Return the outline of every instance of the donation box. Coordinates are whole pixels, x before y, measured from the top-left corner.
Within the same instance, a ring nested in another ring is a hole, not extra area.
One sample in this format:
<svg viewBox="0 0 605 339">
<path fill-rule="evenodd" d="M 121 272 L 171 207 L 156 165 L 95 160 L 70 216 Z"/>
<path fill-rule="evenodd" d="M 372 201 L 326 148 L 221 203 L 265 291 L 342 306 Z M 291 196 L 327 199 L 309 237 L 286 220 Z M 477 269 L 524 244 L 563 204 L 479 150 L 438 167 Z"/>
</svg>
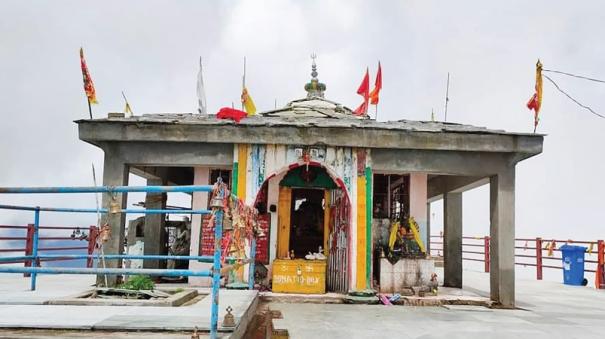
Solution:
<svg viewBox="0 0 605 339">
<path fill-rule="evenodd" d="M 277 259 L 273 261 L 272 274 L 272 292 L 309 294 L 325 294 L 326 260 L 312 260 L 296 259 L 292 260 L 282 259 Z"/>
</svg>

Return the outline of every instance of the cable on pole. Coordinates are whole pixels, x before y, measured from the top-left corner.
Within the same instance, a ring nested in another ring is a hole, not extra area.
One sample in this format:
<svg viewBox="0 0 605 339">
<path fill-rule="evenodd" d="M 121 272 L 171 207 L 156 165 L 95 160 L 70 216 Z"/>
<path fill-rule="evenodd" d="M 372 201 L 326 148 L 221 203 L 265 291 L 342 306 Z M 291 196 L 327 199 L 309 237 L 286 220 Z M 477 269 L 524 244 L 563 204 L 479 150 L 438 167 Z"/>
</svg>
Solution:
<svg viewBox="0 0 605 339">
<path fill-rule="evenodd" d="M 546 79 L 550 81 L 556 88 L 556 89 L 562 93 L 575 103 L 581 107 L 589 111 L 593 114 L 601 118 L 605 119 L 605 116 L 600 114 L 596 112 L 591 108 L 581 103 L 559 87 L 558 84 L 549 77 L 545 75 L 543 75 Z"/>
<path fill-rule="evenodd" d="M 547 69 L 542 69 L 543 72 L 547 72 L 565 75 L 581 79 L 597 82 L 601 83 L 605 83 L 605 80 L 602 80 L 574 74 L 560 71 Z"/>
</svg>

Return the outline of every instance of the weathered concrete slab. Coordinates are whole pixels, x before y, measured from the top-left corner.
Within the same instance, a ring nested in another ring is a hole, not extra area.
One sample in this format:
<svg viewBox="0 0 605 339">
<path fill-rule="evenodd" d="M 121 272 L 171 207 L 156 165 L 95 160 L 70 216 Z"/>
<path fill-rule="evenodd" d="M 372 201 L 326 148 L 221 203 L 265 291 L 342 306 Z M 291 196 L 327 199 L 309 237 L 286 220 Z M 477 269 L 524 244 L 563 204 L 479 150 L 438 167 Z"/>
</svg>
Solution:
<svg viewBox="0 0 605 339">
<path fill-rule="evenodd" d="M 83 330 L 156 331 L 191 331 L 196 327 L 202 332 L 208 331 L 210 322 L 211 298 L 208 289 L 199 289 L 198 293 L 207 295 L 197 303 L 178 307 L 138 306 L 92 306 L 44 305 L 50 299 L 55 299 L 72 295 L 79 290 L 88 290 L 95 277 L 91 276 L 80 277 L 56 275 L 52 276 L 41 275 L 38 279 L 39 291 L 29 291 L 29 280 L 17 275 L 0 275 L 0 328 L 65 329 Z M 237 337 L 242 335 L 256 308 L 258 292 L 245 290 L 221 290 L 219 304 L 219 330 Z M 237 326 L 234 330 L 220 327 L 228 306 L 232 306 Z"/>
<path fill-rule="evenodd" d="M 129 299 L 109 298 L 105 299 L 101 298 L 89 298 L 94 293 L 94 289 L 80 293 L 64 298 L 52 299 L 45 302 L 45 304 L 52 305 L 66 305 L 89 306 L 143 306 L 150 307 L 154 306 L 159 307 L 176 307 L 184 304 L 198 296 L 198 291 L 195 289 L 185 289 L 179 292 L 174 289 L 161 288 L 160 291 L 171 292 L 176 292 L 165 298 L 161 298 L 148 300 L 142 299 Z"/>
<path fill-rule="evenodd" d="M 517 305 L 524 308 L 511 310 L 478 308 L 466 306 L 424 307 L 370 305 L 306 304 L 274 303 L 270 305 L 271 309 L 282 311 L 283 319 L 272 320 L 276 329 L 286 329 L 292 338 L 373 338 L 377 337 L 392 338 L 545 338 L 582 338 L 597 337 L 605 332 L 605 307 L 605 291 L 584 287 L 573 287 L 554 282 L 517 279 Z M 485 297 L 489 297 L 489 274 L 468 271 L 464 271 L 465 292 L 470 289 Z"/>
</svg>

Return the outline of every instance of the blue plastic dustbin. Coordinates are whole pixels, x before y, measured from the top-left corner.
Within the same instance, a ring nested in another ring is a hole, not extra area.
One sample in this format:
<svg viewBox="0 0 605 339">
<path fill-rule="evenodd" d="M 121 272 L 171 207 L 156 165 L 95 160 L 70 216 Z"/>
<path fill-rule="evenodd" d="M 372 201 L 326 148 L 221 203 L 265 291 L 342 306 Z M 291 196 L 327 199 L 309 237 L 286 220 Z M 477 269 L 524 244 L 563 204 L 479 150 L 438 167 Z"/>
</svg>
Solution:
<svg viewBox="0 0 605 339">
<path fill-rule="evenodd" d="M 560 247 L 562 254 L 563 274 L 564 280 L 564 284 L 580 286 L 585 285 L 584 278 L 584 258 L 586 247 L 571 245 L 564 245 Z"/>
</svg>

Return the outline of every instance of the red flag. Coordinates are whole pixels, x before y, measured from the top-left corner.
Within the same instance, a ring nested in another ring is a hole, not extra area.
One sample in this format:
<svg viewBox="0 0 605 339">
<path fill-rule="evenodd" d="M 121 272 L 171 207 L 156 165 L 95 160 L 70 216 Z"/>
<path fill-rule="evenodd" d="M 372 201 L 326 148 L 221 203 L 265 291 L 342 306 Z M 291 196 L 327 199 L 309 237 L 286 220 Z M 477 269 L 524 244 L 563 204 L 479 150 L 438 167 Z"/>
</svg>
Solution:
<svg viewBox="0 0 605 339">
<path fill-rule="evenodd" d="M 237 123 L 239 123 L 241 119 L 242 119 L 247 116 L 246 112 L 228 107 L 222 107 L 216 115 L 217 119 L 229 119 L 233 120 Z"/>
<path fill-rule="evenodd" d="M 85 93 L 90 104 L 97 104 L 96 93 L 92 79 L 88 70 L 86 62 L 84 58 L 83 48 L 80 48 L 81 69 L 82 71 L 84 87 Z"/>
<path fill-rule="evenodd" d="M 367 114 L 368 106 L 368 100 L 364 100 L 357 109 L 355 109 L 354 113 L 357 115 L 363 115 Z"/>
<path fill-rule="evenodd" d="M 379 61 L 378 68 L 375 83 L 375 87 L 369 95 L 370 99 L 370 103 L 373 105 L 377 105 L 379 102 L 379 94 L 382 87 L 382 76 L 381 65 Z"/>
<path fill-rule="evenodd" d="M 364 100 L 363 103 L 353 112 L 357 115 L 366 115 L 367 113 L 368 104 L 369 96 L 369 70 L 367 69 L 364 77 L 356 93 L 362 96 Z"/>
</svg>

